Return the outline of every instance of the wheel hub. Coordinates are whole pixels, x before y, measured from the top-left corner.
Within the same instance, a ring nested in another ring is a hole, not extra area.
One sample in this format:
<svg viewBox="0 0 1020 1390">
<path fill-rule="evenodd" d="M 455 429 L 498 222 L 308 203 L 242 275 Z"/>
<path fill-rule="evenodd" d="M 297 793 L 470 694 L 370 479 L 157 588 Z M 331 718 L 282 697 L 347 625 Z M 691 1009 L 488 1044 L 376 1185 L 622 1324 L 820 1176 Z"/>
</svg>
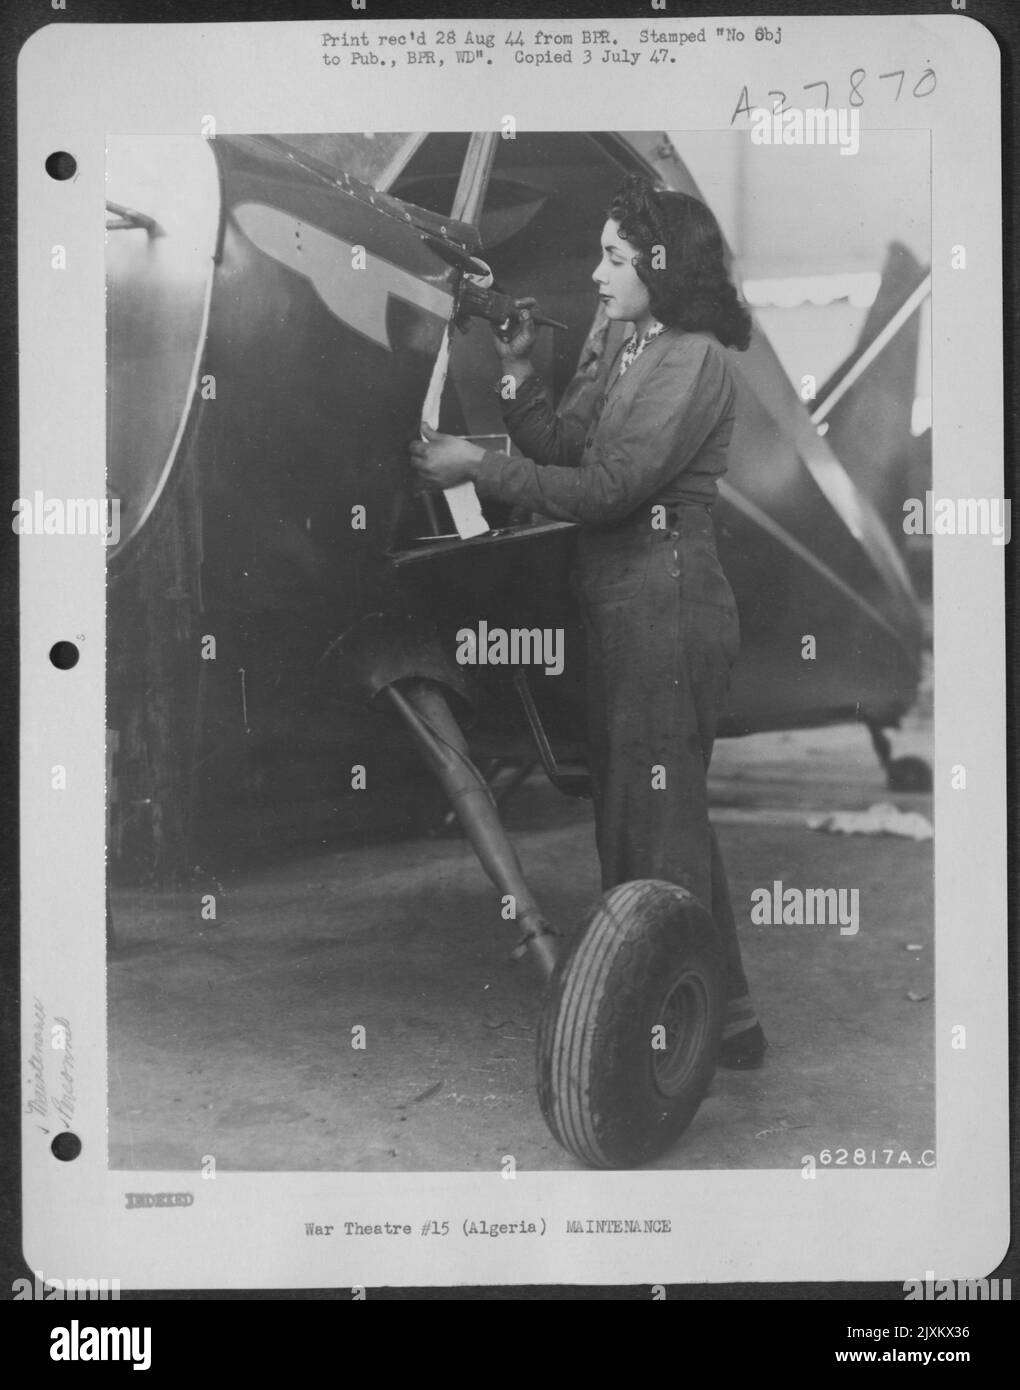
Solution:
<svg viewBox="0 0 1020 1390">
<path fill-rule="evenodd" d="M 709 1017 L 709 985 L 699 972 L 687 970 L 671 984 L 654 1015 L 654 1024 L 664 1029 L 664 1047 L 652 1047 L 652 1069 L 655 1085 L 663 1096 L 672 1097 L 681 1091 L 698 1063 L 706 1042 Z"/>
</svg>

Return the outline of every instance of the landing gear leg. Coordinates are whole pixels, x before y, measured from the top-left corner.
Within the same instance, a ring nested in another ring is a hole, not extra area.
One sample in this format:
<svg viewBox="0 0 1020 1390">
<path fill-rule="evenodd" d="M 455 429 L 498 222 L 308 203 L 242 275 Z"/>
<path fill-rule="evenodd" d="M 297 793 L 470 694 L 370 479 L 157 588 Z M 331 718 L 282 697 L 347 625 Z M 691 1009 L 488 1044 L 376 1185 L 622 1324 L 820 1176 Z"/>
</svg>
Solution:
<svg viewBox="0 0 1020 1390">
<path fill-rule="evenodd" d="M 437 776 L 486 873 L 503 895 L 511 895 L 515 902 L 515 921 L 524 933 L 517 951 L 531 955 L 545 980 L 551 977 L 556 961 L 558 936 L 542 915 L 526 881 L 519 860 L 503 826 L 490 790 L 469 754 L 468 747 L 440 685 L 423 679 L 415 679 L 386 687 L 385 694 L 410 729 L 425 760 Z"/>
</svg>

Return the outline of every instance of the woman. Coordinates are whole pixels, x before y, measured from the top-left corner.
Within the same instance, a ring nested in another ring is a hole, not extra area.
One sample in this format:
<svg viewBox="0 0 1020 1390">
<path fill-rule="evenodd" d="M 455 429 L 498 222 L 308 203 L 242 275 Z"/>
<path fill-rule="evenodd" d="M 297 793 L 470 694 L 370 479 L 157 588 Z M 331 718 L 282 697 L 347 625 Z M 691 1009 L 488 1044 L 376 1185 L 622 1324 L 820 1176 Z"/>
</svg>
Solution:
<svg viewBox="0 0 1020 1390">
<path fill-rule="evenodd" d="M 720 230 L 707 206 L 681 192 L 657 191 L 643 178 L 632 177 L 619 190 L 602 233 L 602 257 L 592 276 L 608 318 L 632 323 L 635 331 L 612 360 L 602 363 L 595 391 L 580 391 L 575 409 L 556 416 L 529 359 L 537 334 L 524 299 L 520 325 L 507 342 L 496 336 L 505 378 L 515 384 L 503 408 L 508 430 L 525 457 L 508 457 L 432 431 L 410 451 L 423 486 L 439 490 L 470 479 L 481 498 L 522 506 L 547 517 L 580 523 L 575 582 L 588 637 L 588 693 L 596 832 L 604 889 L 635 879 L 662 879 L 687 887 L 711 910 L 725 947 L 727 1007 L 720 1062 L 727 1067 L 759 1067 L 766 1047 L 744 976 L 724 868 L 708 817 L 707 771 L 720 710 L 740 641 L 734 597 L 717 559 L 711 512 L 734 424 L 735 388 L 725 348 L 747 348 L 751 322 L 726 274 Z"/>
</svg>

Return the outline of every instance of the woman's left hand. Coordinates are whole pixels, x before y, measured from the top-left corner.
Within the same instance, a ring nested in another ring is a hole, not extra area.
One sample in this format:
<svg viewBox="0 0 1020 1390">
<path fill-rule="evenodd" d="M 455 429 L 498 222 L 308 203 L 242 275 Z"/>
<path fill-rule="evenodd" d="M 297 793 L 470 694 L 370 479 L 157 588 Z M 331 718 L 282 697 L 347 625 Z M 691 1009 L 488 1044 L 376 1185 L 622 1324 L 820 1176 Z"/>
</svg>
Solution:
<svg viewBox="0 0 1020 1390">
<path fill-rule="evenodd" d="M 459 437 L 438 433 L 423 423 L 421 429 L 426 439 L 412 442 L 410 446 L 411 461 L 424 491 L 439 491 L 476 478 L 478 464 L 485 451 Z"/>
</svg>

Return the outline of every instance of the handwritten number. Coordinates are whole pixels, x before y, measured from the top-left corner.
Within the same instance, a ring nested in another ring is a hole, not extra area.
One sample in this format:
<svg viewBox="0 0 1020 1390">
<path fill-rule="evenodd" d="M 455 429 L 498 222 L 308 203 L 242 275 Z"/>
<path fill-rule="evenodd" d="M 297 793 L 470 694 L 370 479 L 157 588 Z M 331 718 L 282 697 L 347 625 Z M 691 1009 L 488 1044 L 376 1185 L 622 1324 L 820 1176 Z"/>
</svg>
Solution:
<svg viewBox="0 0 1020 1390">
<path fill-rule="evenodd" d="M 822 85 L 825 89 L 825 100 L 823 105 L 826 110 L 829 106 L 829 83 L 826 81 L 819 81 L 804 85 L 803 90 L 806 91 Z"/>
<path fill-rule="evenodd" d="M 867 75 L 865 69 L 858 67 L 851 72 L 849 80 L 849 106 L 860 107 L 864 105 L 863 83 Z M 936 89 L 936 75 L 933 69 L 926 67 L 912 89 L 914 98 L 922 98 L 930 95 Z M 751 115 L 748 89 L 746 85 L 741 88 L 740 96 L 730 122 L 731 127 L 739 115 Z M 897 88 L 894 100 L 898 102 L 902 93 L 905 75 L 904 68 L 877 75 L 880 80 L 897 79 Z M 773 102 L 773 114 L 782 115 L 786 108 L 787 93 L 777 90 L 769 90 L 768 96 L 779 100 Z M 825 89 L 824 108 L 830 108 L 830 85 L 828 81 L 820 80 L 802 85 L 805 92 L 821 87 Z"/>
</svg>

